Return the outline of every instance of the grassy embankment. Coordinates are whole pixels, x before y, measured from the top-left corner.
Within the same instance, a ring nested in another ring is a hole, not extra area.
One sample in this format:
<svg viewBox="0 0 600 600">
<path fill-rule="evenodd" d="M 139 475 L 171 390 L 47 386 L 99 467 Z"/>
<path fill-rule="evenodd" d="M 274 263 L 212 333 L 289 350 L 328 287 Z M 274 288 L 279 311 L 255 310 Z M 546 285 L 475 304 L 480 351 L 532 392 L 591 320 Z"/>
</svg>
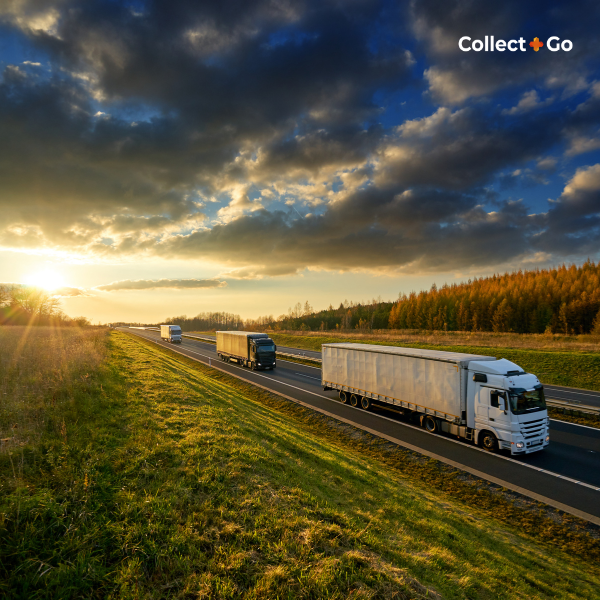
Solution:
<svg viewBox="0 0 600 600">
<path fill-rule="evenodd" d="M 410 459 L 412 454 L 365 441 L 314 416 L 312 412 L 127 334 L 112 332 L 103 364 L 102 332 L 84 332 L 78 337 L 54 338 L 52 353 L 34 331 L 13 359 L 16 331 L 3 332 L 0 358 L 3 405 L 0 421 L 3 436 L 11 434 L 0 457 L 0 594 L 4 597 L 245 598 L 600 598 L 599 539 L 578 525 L 578 519 L 556 519 L 509 502 L 468 481 L 447 475 L 436 461 Z M 59 371 L 50 381 L 49 362 Z"/>
</svg>

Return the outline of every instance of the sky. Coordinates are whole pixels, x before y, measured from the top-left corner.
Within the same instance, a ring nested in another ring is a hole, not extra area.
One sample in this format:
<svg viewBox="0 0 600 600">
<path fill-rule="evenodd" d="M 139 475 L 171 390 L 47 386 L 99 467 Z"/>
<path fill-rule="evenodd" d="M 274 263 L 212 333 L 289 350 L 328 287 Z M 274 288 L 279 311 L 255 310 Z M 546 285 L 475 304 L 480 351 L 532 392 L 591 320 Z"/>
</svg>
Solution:
<svg viewBox="0 0 600 600">
<path fill-rule="evenodd" d="M 517 269 L 541 268 L 600 259 L 600 47 L 597 40 L 600 6 L 596 1 L 549 2 L 442 0 L 402 2 L 363 0 L 147 0 L 4 0 L 0 4 L 0 282 L 46 286 L 61 295 L 64 312 L 96 321 L 156 322 L 177 315 L 226 310 L 248 318 L 283 314 L 300 300 L 320 309 L 344 301 L 394 300 L 401 293 Z M 534 50 L 535 37 L 544 45 Z"/>
</svg>

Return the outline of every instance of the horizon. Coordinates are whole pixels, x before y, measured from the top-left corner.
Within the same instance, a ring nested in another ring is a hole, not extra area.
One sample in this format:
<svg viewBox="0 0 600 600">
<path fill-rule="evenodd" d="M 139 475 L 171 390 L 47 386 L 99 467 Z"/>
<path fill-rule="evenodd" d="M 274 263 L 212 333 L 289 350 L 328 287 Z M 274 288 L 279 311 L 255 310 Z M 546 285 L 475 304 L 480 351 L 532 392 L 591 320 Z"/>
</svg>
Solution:
<svg viewBox="0 0 600 600">
<path fill-rule="evenodd" d="M 284 314 L 298 302 L 308 301 L 317 311 L 344 302 L 396 301 L 399 295 L 514 271 L 582 263 L 600 258 L 600 70 L 595 28 L 600 7 L 585 1 L 570 3 L 463 3 L 360 1 L 346 4 L 255 0 L 234 5 L 136 0 L 126 5 L 102 0 L 55 0 L 43 4 L 25 0 L 0 7 L 0 129 L 3 133 L 0 168 L 0 283 L 26 284 L 60 292 L 63 311 L 73 317 L 83 315 L 95 322 L 158 322 L 174 316 L 214 312 L 238 313 L 244 320 Z"/>
</svg>

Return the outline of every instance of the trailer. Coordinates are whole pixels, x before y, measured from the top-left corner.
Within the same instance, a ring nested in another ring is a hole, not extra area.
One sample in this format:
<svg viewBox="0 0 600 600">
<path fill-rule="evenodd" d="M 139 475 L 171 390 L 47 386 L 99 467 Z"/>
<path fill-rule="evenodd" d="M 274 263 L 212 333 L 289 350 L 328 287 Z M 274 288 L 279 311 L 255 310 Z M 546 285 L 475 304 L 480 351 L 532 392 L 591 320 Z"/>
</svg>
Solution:
<svg viewBox="0 0 600 600">
<path fill-rule="evenodd" d="M 338 389 L 340 401 L 368 411 L 374 406 L 386 407 L 408 417 L 432 433 L 445 432 L 474 442 L 491 451 L 501 449 L 510 450 L 512 454 L 530 453 L 545 448 L 549 442 L 549 422 L 542 385 L 535 375 L 525 373 L 519 366 L 507 360 L 488 356 L 431 350 L 361 344 L 323 344 L 322 349 L 322 385 L 324 390 Z"/>
<path fill-rule="evenodd" d="M 227 362 L 236 362 L 241 365 L 255 370 L 274 369 L 276 366 L 276 346 L 272 339 L 265 333 L 230 331 L 216 331 L 217 343 L 217 353 L 219 358 Z"/>
</svg>

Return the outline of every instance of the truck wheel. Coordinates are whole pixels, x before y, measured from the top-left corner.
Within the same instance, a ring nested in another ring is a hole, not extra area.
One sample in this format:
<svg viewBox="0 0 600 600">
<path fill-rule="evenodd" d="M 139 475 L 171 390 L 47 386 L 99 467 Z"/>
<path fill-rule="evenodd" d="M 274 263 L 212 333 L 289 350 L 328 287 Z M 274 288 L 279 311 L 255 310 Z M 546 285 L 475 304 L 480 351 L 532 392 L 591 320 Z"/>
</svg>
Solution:
<svg viewBox="0 0 600 600">
<path fill-rule="evenodd" d="M 424 422 L 424 426 L 427 431 L 431 433 L 437 433 L 438 431 L 438 426 L 437 422 L 434 417 L 433 417 L 429 415 L 425 417 Z"/>
<path fill-rule="evenodd" d="M 352 394 L 350 398 L 350 402 L 351 406 L 356 407 L 359 405 L 360 400 L 360 396 L 356 394 Z"/>
<path fill-rule="evenodd" d="M 343 391 L 340 391 L 339 394 L 339 398 L 341 402 L 341 403 L 346 404 L 348 403 L 348 396 L 347 392 Z"/>
<path fill-rule="evenodd" d="M 496 438 L 494 434 L 488 431 L 485 431 L 480 434 L 479 441 L 481 447 L 485 450 L 489 452 L 496 452 L 498 449 L 498 443 Z"/>
<path fill-rule="evenodd" d="M 365 396 L 363 398 L 362 396 L 360 403 L 362 408 L 367 411 L 371 409 L 371 399 Z"/>
</svg>

